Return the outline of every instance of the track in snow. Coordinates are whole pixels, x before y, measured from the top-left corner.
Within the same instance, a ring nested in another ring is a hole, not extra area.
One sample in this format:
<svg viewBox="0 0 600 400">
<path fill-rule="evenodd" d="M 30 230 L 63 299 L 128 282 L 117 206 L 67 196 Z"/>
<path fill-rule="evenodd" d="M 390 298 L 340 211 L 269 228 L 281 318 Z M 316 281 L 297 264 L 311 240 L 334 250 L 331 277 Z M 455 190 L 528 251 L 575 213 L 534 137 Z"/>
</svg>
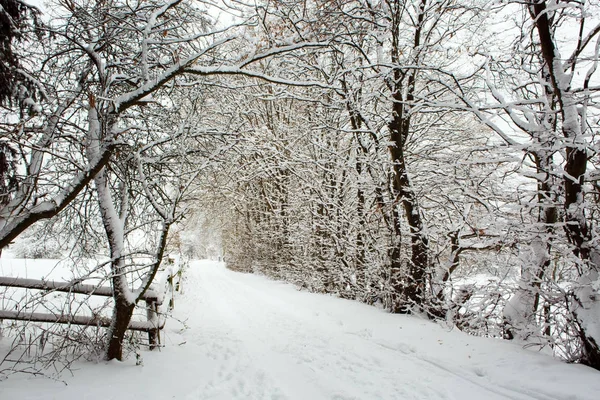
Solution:
<svg viewBox="0 0 600 400">
<path fill-rule="evenodd" d="M 559 399 L 550 392 L 545 394 L 526 388 L 519 388 L 508 382 L 491 382 L 483 368 L 466 369 L 428 357 L 413 342 L 418 342 L 429 329 L 439 331 L 441 339 L 433 341 L 434 346 L 442 346 L 445 332 L 429 322 L 407 317 L 393 316 L 359 303 L 296 292 L 286 285 L 252 275 L 235 273 L 216 263 L 200 262 L 192 265 L 185 283 L 186 289 L 178 315 L 188 317 L 189 330 L 186 334 L 187 339 L 203 349 L 203 356 L 216 361 L 217 367 L 207 382 L 198 386 L 186 398 L 256 399 Z M 409 321 L 416 326 L 404 333 L 399 320 Z M 373 329 L 391 329 L 379 338 L 374 336 Z"/>
</svg>

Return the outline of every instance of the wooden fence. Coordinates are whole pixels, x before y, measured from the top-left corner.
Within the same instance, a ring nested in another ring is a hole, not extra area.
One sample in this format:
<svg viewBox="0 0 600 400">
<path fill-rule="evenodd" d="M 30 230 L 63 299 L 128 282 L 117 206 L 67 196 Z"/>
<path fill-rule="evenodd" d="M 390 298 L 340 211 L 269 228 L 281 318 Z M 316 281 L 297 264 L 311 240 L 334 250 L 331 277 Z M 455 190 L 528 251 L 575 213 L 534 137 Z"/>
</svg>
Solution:
<svg viewBox="0 0 600 400">
<path fill-rule="evenodd" d="M 175 271 L 168 271 L 163 294 L 149 289 L 140 300 L 145 300 L 147 321 L 130 321 L 128 330 L 147 332 L 150 350 L 156 348 L 160 343 L 160 331 L 164 328 L 165 320 L 159 318 L 159 307 L 163 302 L 165 293 L 170 289 L 172 295 L 177 289 L 180 283 L 181 269 L 179 268 Z M 52 292 L 62 292 L 95 296 L 112 297 L 112 287 L 91 285 L 78 282 L 66 282 L 6 277 L 0 277 L 0 286 L 17 288 L 30 289 Z M 101 315 L 83 316 L 22 311 L 0 310 L 0 320 L 4 319 L 48 323 L 53 323 L 88 326 L 109 327 L 112 319 Z M 169 308 L 173 308 L 173 295 L 169 300 Z"/>
</svg>

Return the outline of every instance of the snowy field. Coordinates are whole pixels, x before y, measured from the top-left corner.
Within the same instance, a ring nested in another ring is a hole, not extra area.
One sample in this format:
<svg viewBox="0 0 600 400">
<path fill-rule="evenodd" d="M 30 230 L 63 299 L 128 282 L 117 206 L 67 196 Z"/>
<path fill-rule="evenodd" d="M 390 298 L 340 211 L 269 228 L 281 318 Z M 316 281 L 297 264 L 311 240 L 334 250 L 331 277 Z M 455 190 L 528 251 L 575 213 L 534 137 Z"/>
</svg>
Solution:
<svg viewBox="0 0 600 400">
<path fill-rule="evenodd" d="M 142 351 L 143 365 L 138 367 L 134 358 L 125 362 L 76 363 L 73 374 L 61 378 L 65 382 L 15 375 L 0 383 L 0 399 L 190 399 L 455 399 L 459 400 L 526 399 L 584 399 L 597 400 L 600 392 L 600 372 L 578 365 L 566 365 L 546 355 L 522 349 L 519 345 L 498 340 L 472 337 L 414 317 L 392 315 L 360 303 L 297 291 L 294 287 L 257 276 L 228 271 L 220 262 L 200 261 L 191 264 L 183 285 L 183 294 L 176 300 L 174 318 L 168 321 L 163 336 L 164 348 L 158 352 Z"/>
</svg>

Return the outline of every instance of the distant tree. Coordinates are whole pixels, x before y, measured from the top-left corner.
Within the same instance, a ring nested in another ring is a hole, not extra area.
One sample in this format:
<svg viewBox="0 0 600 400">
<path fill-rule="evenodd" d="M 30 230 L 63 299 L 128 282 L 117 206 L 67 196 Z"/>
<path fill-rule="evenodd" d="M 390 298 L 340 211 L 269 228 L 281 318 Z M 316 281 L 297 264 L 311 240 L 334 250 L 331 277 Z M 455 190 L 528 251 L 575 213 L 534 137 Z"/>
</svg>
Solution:
<svg viewBox="0 0 600 400">
<path fill-rule="evenodd" d="M 24 69 L 19 55 L 14 48 L 18 42 L 22 45 L 42 34 L 42 26 L 38 18 L 40 13 L 38 9 L 19 0 L 0 0 L 0 107 L 10 105 L 15 102 L 23 110 L 31 106 L 39 95 L 38 90 Z M 17 172 L 17 151 L 5 136 L 0 141 L 0 205 L 6 205 L 10 200 L 12 195 L 19 185 L 19 178 Z"/>
<path fill-rule="evenodd" d="M 28 41 L 42 34 L 42 27 L 39 17 L 40 13 L 37 8 L 19 0 L 0 0 L 0 106 L 16 100 L 22 103 L 28 96 L 35 96 L 34 85 L 24 71 L 20 56 L 14 49 L 17 42 L 24 44 Z"/>
</svg>

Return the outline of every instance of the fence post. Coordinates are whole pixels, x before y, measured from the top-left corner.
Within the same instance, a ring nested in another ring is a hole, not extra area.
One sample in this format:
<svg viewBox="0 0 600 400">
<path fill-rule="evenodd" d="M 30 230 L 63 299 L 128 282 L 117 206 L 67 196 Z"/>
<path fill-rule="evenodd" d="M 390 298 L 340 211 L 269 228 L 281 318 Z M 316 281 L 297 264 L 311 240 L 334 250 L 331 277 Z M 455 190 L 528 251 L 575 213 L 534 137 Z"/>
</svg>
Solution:
<svg viewBox="0 0 600 400">
<path fill-rule="evenodd" d="M 160 340 L 158 324 L 158 306 L 156 298 L 146 298 L 147 320 L 155 326 L 148 331 L 149 348 L 152 350 L 159 346 Z"/>
<path fill-rule="evenodd" d="M 174 309 L 174 294 L 175 290 L 174 283 L 174 274 L 170 273 L 168 278 L 167 279 L 169 293 L 170 295 L 168 308 L 169 310 L 170 311 Z"/>
</svg>

